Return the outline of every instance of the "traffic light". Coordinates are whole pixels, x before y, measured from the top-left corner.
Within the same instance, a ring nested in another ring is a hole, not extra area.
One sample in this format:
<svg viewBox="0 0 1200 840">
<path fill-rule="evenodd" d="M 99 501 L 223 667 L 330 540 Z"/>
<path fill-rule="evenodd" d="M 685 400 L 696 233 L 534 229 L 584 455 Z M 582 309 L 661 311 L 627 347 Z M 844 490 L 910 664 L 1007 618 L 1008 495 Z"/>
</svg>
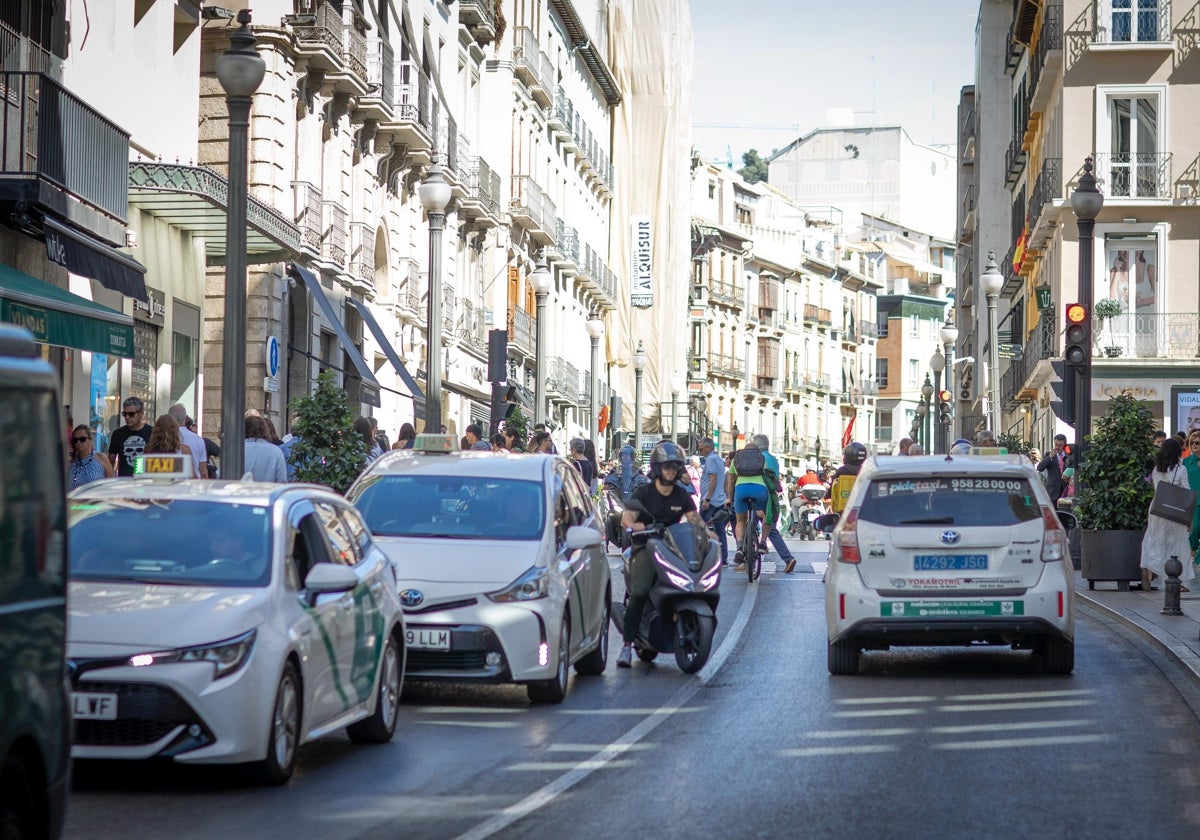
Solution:
<svg viewBox="0 0 1200 840">
<path fill-rule="evenodd" d="M 939 391 L 937 395 L 938 415 L 939 422 L 944 424 L 950 422 L 952 415 L 952 402 L 953 396 L 950 390 L 944 389 Z"/>
<path fill-rule="evenodd" d="M 498 431 L 501 423 L 509 419 L 520 403 L 520 397 L 516 385 L 492 383 L 491 420 L 490 429 L 493 434 Z"/>
<path fill-rule="evenodd" d="M 1051 381 L 1050 386 L 1053 396 L 1050 402 L 1050 406 L 1056 417 L 1073 428 L 1075 427 L 1076 375 L 1076 368 L 1062 360 L 1051 360 L 1050 364 L 1053 372 L 1060 381 Z"/>
<path fill-rule="evenodd" d="M 1091 352 L 1090 324 L 1091 320 L 1090 313 L 1086 307 L 1078 302 L 1067 305 L 1065 313 L 1065 339 L 1064 358 L 1068 365 L 1079 367 L 1086 365 L 1090 362 Z"/>
</svg>

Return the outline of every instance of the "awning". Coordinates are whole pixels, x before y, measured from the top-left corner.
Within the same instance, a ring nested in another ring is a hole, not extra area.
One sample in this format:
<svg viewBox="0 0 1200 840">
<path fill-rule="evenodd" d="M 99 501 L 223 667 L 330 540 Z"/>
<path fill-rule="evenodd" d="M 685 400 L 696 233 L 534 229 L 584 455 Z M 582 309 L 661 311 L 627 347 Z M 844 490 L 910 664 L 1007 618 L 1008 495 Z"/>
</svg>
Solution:
<svg viewBox="0 0 1200 840">
<path fill-rule="evenodd" d="M 952 275 L 951 270 L 933 264 L 885 243 L 881 248 L 888 257 L 910 266 L 920 273 L 935 275 L 943 278 Z"/>
<path fill-rule="evenodd" d="M 425 395 L 408 371 L 376 319 L 370 309 L 362 303 L 353 299 L 349 302 L 354 305 L 357 310 L 380 346 L 389 362 L 399 375 L 402 381 L 409 390 L 414 402 L 414 419 L 424 419 Z"/>
<path fill-rule="evenodd" d="M 109 289 L 144 302 L 149 300 L 144 277 L 146 268 L 135 259 L 50 217 L 43 217 L 42 221 L 48 256 L 51 261 L 67 268 L 70 272 L 96 280 Z"/>
<path fill-rule="evenodd" d="M 294 263 L 288 263 L 288 274 L 300 280 L 307 288 L 336 335 L 346 354 L 350 359 L 361 381 L 360 395 L 361 401 L 375 407 L 380 407 L 380 386 L 374 375 L 350 337 L 345 327 L 325 293 L 318 277 L 310 271 Z"/>
<path fill-rule="evenodd" d="M 38 342 L 127 358 L 134 357 L 133 324 L 131 317 L 33 277 L 6 265 L 0 265 L 0 321 L 20 325 L 30 330 Z"/>
</svg>

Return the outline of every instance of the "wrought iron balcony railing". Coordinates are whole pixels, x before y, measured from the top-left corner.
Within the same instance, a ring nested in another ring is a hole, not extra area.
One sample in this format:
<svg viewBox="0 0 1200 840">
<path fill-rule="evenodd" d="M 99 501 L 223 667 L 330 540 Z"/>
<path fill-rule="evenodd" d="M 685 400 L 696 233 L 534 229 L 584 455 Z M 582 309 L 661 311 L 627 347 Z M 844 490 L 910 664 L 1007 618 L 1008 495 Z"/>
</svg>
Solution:
<svg viewBox="0 0 1200 840">
<path fill-rule="evenodd" d="M 509 308 L 507 323 L 509 343 L 526 355 L 532 355 L 534 351 L 534 333 L 536 329 L 536 318 L 520 307 L 513 306 Z"/>
<path fill-rule="evenodd" d="M 711 300 L 718 301 L 739 308 L 744 305 L 745 289 L 736 283 L 723 283 L 716 281 L 710 281 L 708 285 L 709 296 Z"/>
<path fill-rule="evenodd" d="M 307 182 L 293 182 L 295 194 L 295 222 L 300 230 L 302 238 L 302 245 L 315 255 L 320 254 L 323 240 L 324 224 L 321 194 L 316 186 Z"/>
<path fill-rule="evenodd" d="M 709 353 L 708 358 L 709 374 L 740 380 L 744 378 L 746 369 L 744 360 L 739 357 L 728 355 Z"/>
<path fill-rule="evenodd" d="M 1060 3 L 1044 6 L 1042 24 L 1035 49 L 1030 61 L 1026 91 L 1026 112 L 1033 111 L 1032 104 L 1035 99 L 1042 74 L 1045 69 L 1049 55 L 1063 49 L 1062 7 Z"/>
<path fill-rule="evenodd" d="M 1096 174 L 1099 188 L 1107 197 L 1122 198 L 1170 198 L 1171 153 L 1142 153 L 1108 152 L 1096 154 Z"/>
<path fill-rule="evenodd" d="M 391 107 L 395 103 L 395 94 L 394 83 L 395 65 L 393 49 L 389 42 L 385 39 L 380 37 L 370 37 L 367 42 L 367 56 L 366 79 L 369 85 L 377 87 L 377 97 Z"/>
<path fill-rule="evenodd" d="M 1047 158 L 1042 161 L 1042 166 L 1030 196 L 1029 207 L 1029 229 L 1035 229 L 1039 220 L 1047 205 L 1062 197 L 1061 158 Z"/>
<path fill-rule="evenodd" d="M 1165 359 L 1200 359 L 1200 313 L 1145 313 L 1133 312 L 1120 315 L 1096 324 L 1095 340 L 1097 349 L 1093 356 L 1093 362 L 1101 357 L 1118 358 Z"/>
<path fill-rule="evenodd" d="M 0 123 L 0 179 L 41 180 L 124 224 L 128 211 L 128 189 L 129 135 L 48 75 L 34 72 L 3 72 Z"/>
<path fill-rule="evenodd" d="M 305 44 L 313 44 L 322 47 L 341 57 L 344 53 L 344 25 L 340 6 L 327 2 L 319 2 L 314 11 L 312 22 L 295 26 L 293 32 L 298 43 Z"/>
<path fill-rule="evenodd" d="M 1109 44 L 1163 43 L 1172 41 L 1172 17 L 1170 0 L 1098 0 L 1095 7 L 1096 21 L 1092 34 L 1092 43 Z"/>
<path fill-rule="evenodd" d="M 1027 157 L 1027 153 L 1022 147 L 1024 126 L 1020 126 L 1011 141 L 1006 152 L 1005 161 L 1006 185 L 1011 186 L 1016 183 L 1025 164 Z"/>
</svg>

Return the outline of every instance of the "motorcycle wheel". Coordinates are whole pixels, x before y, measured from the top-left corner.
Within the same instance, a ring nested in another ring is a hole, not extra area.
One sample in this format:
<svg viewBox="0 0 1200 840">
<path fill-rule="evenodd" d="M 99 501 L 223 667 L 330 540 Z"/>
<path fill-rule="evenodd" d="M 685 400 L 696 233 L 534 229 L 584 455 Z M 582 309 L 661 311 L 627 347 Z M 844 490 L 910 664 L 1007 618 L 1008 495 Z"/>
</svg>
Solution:
<svg viewBox="0 0 1200 840">
<path fill-rule="evenodd" d="M 658 653 L 655 649 L 645 647 L 636 643 L 634 645 L 634 651 L 641 662 L 652 662 L 657 657 Z"/>
<path fill-rule="evenodd" d="M 705 665 L 710 654 L 715 628 L 713 619 L 707 616 L 700 616 L 690 610 L 677 614 L 674 651 L 677 664 L 681 671 L 690 674 L 697 672 Z"/>
</svg>

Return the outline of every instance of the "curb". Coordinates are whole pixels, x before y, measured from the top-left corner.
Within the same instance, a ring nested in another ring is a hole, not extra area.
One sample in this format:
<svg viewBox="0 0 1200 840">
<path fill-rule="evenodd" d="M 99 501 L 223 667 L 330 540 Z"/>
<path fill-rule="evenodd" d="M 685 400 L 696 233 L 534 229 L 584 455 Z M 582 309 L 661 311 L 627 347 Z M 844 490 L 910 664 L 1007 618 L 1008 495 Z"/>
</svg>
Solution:
<svg viewBox="0 0 1200 840">
<path fill-rule="evenodd" d="M 1166 628 L 1147 620 L 1144 616 L 1134 611 L 1106 605 L 1087 592 L 1076 588 L 1076 595 L 1088 609 L 1123 624 L 1163 652 L 1172 660 L 1177 663 L 1196 687 L 1200 689 L 1200 652 Z M 1175 619 L 1192 631 L 1196 632 L 1197 622 L 1189 617 L 1164 617 L 1164 619 Z M 1200 647 L 1199 639 L 1196 647 Z"/>
</svg>

